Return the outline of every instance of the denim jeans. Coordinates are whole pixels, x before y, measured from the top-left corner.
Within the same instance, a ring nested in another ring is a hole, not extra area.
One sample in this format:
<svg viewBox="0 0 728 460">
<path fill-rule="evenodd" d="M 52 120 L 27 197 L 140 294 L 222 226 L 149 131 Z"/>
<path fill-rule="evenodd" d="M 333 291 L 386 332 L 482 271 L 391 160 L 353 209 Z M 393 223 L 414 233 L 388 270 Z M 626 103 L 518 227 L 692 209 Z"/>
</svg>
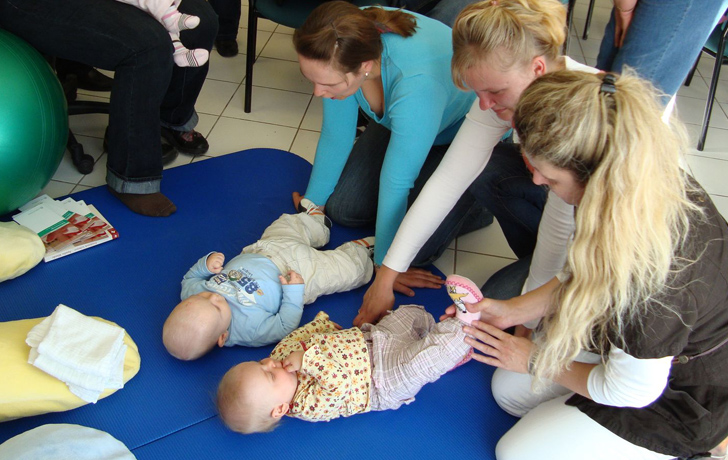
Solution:
<svg viewBox="0 0 728 460">
<path fill-rule="evenodd" d="M 209 66 L 182 68 L 175 66 L 172 58 L 173 48 L 168 32 L 152 16 L 133 6 L 112 0 L 0 0 L 0 26 L 25 40 L 44 54 L 76 61 L 103 69 L 115 71 L 110 103 L 108 138 L 107 184 L 120 193 L 152 193 L 160 190 L 162 166 L 160 125 L 182 130 L 190 130 L 197 121 L 194 105 L 205 80 Z M 184 0 L 178 9 L 182 12 L 199 16 L 202 21 L 198 27 L 181 33 L 181 39 L 188 48 L 211 48 L 217 31 L 217 17 L 205 0 Z"/>
<path fill-rule="evenodd" d="M 217 40 L 236 40 L 238 33 L 241 14 L 241 4 L 240 0 L 209 0 L 209 4 L 212 6 L 219 19 L 219 28 L 217 36 Z"/>
<path fill-rule="evenodd" d="M 341 176 L 332 194 L 326 203 L 326 213 L 336 223 L 351 227 L 371 226 L 375 224 L 378 204 L 380 175 L 391 133 L 388 129 L 371 120 L 365 131 L 355 143 Z M 411 265 L 416 266 L 426 266 L 438 258 L 456 237 L 484 227 L 492 223 L 492 215 L 478 204 L 470 193 L 466 192 L 456 204 L 436 231 L 421 249 Z M 438 166 L 449 145 L 433 146 L 408 196 L 408 208 L 413 203 L 429 178 Z"/>
<path fill-rule="evenodd" d="M 385 4 L 394 7 L 403 7 L 408 10 L 420 13 L 437 20 L 451 27 L 452 27 L 456 18 L 464 7 L 480 0 L 414 0 L 410 1 L 404 0 L 391 0 Z"/>
<path fill-rule="evenodd" d="M 528 276 L 531 262 L 531 254 L 503 268 L 490 277 L 481 290 L 483 297 L 500 300 L 506 300 L 520 295 L 526 280 Z"/>
<path fill-rule="evenodd" d="M 483 171 L 470 186 L 469 190 L 481 206 L 491 211 L 499 223 L 510 247 L 520 259 L 532 254 L 536 244 L 539 225 L 547 197 L 547 188 L 535 185 L 520 153 L 518 144 L 500 142 L 493 150 L 491 158 Z"/>
<path fill-rule="evenodd" d="M 639 0 L 622 47 L 615 49 L 614 42 L 615 19 L 613 14 L 605 30 L 598 57 L 596 67 L 602 70 L 621 72 L 625 65 L 635 69 L 640 76 L 650 81 L 660 90 L 669 96 L 675 95 L 692 67 L 709 35 L 728 6 L 728 0 Z"/>
</svg>

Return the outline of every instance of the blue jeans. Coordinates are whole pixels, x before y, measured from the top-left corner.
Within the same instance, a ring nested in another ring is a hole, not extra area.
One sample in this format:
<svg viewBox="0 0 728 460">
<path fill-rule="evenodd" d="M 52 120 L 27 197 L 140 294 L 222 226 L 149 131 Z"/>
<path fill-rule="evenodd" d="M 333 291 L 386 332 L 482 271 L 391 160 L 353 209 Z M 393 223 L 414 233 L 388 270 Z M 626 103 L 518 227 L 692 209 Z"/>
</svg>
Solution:
<svg viewBox="0 0 728 460">
<path fill-rule="evenodd" d="M 341 176 L 332 194 L 326 203 L 326 213 L 336 223 L 350 227 L 373 226 L 376 221 L 380 175 L 391 133 L 388 129 L 371 120 L 365 131 L 355 143 Z M 440 257 L 447 247 L 456 237 L 484 227 L 492 223 L 492 215 L 478 204 L 472 195 L 466 191 L 412 262 L 412 266 L 427 266 Z M 408 196 L 408 208 L 412 204 L 442 159 L 449 145 L 433 146 Z"/>
<path fill-rule="evenodd" d="M 539 225 L 547 197 L 547 188 L 535 185 L 520 153 L 518 144 L 500 142 L 494 149 L 490 160 L 483 171 L 470 186 L 469 190 L 481 206 L 491 211 L 499 223 L 509 245 L 519 259 L 529 256 L 535 248 Z"/>
<path fill-rule="evenodd" d="M 0 0 L 0 26 L 25 40 L 44 54 L 80 62 L 98 68 L 115 71 L 110 103 L 108 139 L 107 184 L 120 193 L 150 193 L 159 191 L 163 168 L 160 129 L 161 125 L 180 130 L 191 130 L 197 120 L 194 105 L 207 75 L 208 66 L 182 68 L 175 66 L 172 58 L 173 48 L 168 32 L 150 15 L 130 5 L 111 0 Z M 179 7 L 179 11 L 201 17 L 199 27 L 180 33 L 186 47 L 211 49 L 217 30 L 217 17 L 205 0 L 186 0 Z"/>
<path fill-rule="evenodd" d="M 484 297 L 499 300 L 506 300 L 520 295 L 526 280 L 528 276 L 532 257 L 529 255 L 503 268 L 490 277 L 481 290 Z"/>
<path fill-rule="evenodd" d="M 411 11 L 422 13 L 431 18 L 436 19 L 445 24 L 452 27 L 456 18 L 464 7 L 480 0 L 415 0 L 411 1 L 401 0 L 392 0 L 386 3 L 388 6 L 399 7 L 403 7 Z"/>
<path fill-rule="evenodd" d="M 728 6 L 728 0 L 639 0 L 637 5 L 622 48 L 614 48 L 614 34 L 615 22 L 613 14 L 605 30 L 596 65 L 601 70 L 621 72 L 625 65 L 635 69 L 640 76 L 650 81 L 660 90 L 669 96 L 675 95 L 682 84 L 711 32 Z"/>
<path fill-rule="evenodd" d="M 219 19 L 219 28 L 217 36 L 217 40 L 236 40 L 238 32 L 241 15 L 241 4 L 240 0 L 209 0 L 209 3 L 217 14 Z"/>
</svg>

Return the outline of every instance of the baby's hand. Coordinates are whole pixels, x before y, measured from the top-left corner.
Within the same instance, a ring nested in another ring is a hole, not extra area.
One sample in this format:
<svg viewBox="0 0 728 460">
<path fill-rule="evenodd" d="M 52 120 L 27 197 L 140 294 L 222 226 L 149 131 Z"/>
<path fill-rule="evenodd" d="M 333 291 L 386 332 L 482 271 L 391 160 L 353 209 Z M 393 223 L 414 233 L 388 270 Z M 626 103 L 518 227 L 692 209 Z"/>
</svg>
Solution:
<svg viewBox="0 0 728 460">
<path fill-rule="evenodd" d="M 297 351 L 292 353 L 285 358 L 282 363 L 285 370 L 290 373 L 296 372 L 301 369 L 303 357 L 304 355 L 304 351 Z"/>
<path fill-rule="evenodd" d="M 212 273 L 217 274 L 221 272 L 225 261 L 225 257 L 222 253 L 214 252 L 208 256 L 206 263 L 207 269 Z"/>
<path fill-rule="evenodd" d="M 290 269 L 286 277 L 279 275 L 280 280 L 282 285 L 289 285 L 304 284 L 304 281 L 301 275 Z"/>
</svg>

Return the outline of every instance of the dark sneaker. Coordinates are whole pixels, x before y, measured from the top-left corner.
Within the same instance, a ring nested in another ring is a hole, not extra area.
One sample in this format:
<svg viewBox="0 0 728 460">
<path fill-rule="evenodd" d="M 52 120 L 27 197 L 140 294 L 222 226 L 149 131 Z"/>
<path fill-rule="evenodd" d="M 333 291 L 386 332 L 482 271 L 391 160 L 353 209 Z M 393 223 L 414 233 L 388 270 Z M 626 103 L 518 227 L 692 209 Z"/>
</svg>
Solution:
<svg viewBox="0 0 728 460">
<path fill-rule="evenodd" d="M 237 41 L 233 39 L 234 40 L 215 40 L 215 47 L 218 53 L 223 57 L 233 57 L 239 54 L 239 50 Z"/>
<path fill-rule="evenodd" d="M 187 132 L 174 130 L 166 127 L 162 127 L 161 130 L 162 137 L 174 147 L 178 152 L 194 156 L 202 155 L 208 151 L 209 145 L 204 136 L 198 132 L 193 130 Z"/>
</svg>

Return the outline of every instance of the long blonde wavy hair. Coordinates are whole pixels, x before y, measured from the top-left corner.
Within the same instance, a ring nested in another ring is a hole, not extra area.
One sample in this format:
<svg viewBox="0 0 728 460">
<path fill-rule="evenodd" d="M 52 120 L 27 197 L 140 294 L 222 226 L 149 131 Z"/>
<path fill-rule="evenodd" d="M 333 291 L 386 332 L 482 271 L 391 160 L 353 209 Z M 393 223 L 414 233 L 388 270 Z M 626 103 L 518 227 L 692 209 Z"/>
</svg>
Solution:
<svg viewBox="0 0 728 460">
<path fill-rule="evenodd" d="M 566 7 L 558 0 L 490 0 L 471 4 L 464 8 L 458 16 L 453 26 L 453 53 L 451 69 L 453 82 L 461 89 L 468 90 L 464 75 L 468 70 L 485 62 L 503 71 L 509 70 L 515 66 L 528 64 L 535 56 L 543 56 L 552 63 L 561 57 L 561 49 L 566 38 Z"/>
<path fill-rule="evenodd" d="M 524 154 L 572 172 L 585 189 L 575 215 L 576 228 L 573 242 L 569 249 L 565 271 L 570 275 L 554 294 L 552 305 L 543 320 L 530 361 L 537 382 L 554 377 L 571 363 L 581 349 L 605 349 L 614 338 L 621 338 L 627 323 L 640 324 L 640 315 L 648 308 L 670 308 L 658 300 L 681 265 L 677 252 L 683 249 L 691 215 L 703 212 L 687 198 L 692 188 L 678 160 L 686 150 L 685 130 L 678 122 L 664 123 L 661 119 L 663 109 L 651 84 L 640 79 L 629 69 L 613 83 L 602 86 L 605 75 L 568 71 L 550 73 L 536 80 L 522 95 L 514 115 L 514 121 Z"/>
</svg>

